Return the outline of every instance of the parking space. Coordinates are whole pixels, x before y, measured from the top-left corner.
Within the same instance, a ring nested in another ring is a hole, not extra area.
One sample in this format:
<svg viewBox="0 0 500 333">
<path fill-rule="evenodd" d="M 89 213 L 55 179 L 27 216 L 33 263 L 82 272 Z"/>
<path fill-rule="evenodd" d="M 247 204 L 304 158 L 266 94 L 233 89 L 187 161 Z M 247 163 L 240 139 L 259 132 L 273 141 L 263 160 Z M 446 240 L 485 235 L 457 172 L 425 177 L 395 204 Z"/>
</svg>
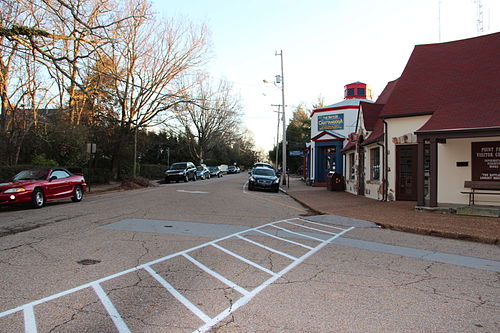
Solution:
<svg viewBox="0 0 500 333">
<path fill-rule="evenodd" d="M 143 331 L 154 332 L 205 332 L 248 302 L 260 292 L 329 243 L 354 228 L 329 225 L 297 218 L 292 218 L 269 223 L 253 228 L 248 228 L 180 252 L 175 253 L 74 288 L 28 303 L 0 313 L 1 327 L 10 327 L 12 331 L 37 332 L 54 332 L 139 332 Z M 162 221 L 170 226 L 173 221 Z"/>
</svg>

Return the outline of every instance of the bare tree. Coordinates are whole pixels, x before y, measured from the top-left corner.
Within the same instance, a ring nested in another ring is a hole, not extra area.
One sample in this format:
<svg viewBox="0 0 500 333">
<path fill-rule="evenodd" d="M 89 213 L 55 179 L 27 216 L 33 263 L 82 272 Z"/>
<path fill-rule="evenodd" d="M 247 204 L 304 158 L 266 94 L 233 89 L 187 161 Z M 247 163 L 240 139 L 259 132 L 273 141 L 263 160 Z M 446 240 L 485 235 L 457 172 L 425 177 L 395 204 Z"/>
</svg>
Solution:
<svg viewBox="0 0 500 333">
<path fill-rule="evenodd" d="M 205 26 L 195 26 L 173 20 L 160 22 L 150 13 L 150 6 L 147 2 L 130 0 L 128 9 L 138 12 L 133 18 L 116 27 L 115 35 L 120 36 L 105 49 L 114 65 L 109 67 L 110 73 L 107 73 L 114 81 L 113 93 L 117 101 L 116 114 L 120 129 L 115 146 L 115 150 L 113 158 L 113 172 L 116 177 L 122 158 L 123 143 L 136 130 L 164 122 L 168 110 L 186 100 L 190 88 L 182 84 L 184 77 L 191 74 L 205 62 L 208 48 L 208 34 Z"/>
<path fill-rule="evenodd" d="M 189 142 L 192 154 L 202 163 L 206 155 L 217 145 L 232 144 L 239 138 L 241 110 L 239 99 L 234 94 L 231 86 L 226 80 L 221 80 L 214 88 L 208 79 L 200 83 L 195 92 L 192 102 L 183 104 L 176 107 L 175 115 Z"/>
</svg>

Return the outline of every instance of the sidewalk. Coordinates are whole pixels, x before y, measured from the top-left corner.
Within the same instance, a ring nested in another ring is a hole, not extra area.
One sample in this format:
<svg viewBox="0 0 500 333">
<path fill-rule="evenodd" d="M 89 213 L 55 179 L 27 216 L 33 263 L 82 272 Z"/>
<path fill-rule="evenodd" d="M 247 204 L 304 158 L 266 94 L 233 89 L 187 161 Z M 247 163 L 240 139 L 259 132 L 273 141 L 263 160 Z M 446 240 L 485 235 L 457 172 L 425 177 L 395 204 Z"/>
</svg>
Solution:
<svg viewBox="0 0 500 333">
<path fill-rule="evenodd" d="M 286 192 L 296 200 L 312 210 L 322 214 L 332 214 L 374 222 L 385 228 L 407 232 L 467 240 L 493 244 L 500 244 L 500 218 L 468 216 L 415 211 L 415 202 L 396 201 L 390 202 L 384 202 L 350 194 L 346 192 L 336 192 L 328 191 L 323 187 L 316 187 L 306 186 L 304 182 L 298 178 L 290 178 L 290 187 L 282 187 Z"/>
</svg>

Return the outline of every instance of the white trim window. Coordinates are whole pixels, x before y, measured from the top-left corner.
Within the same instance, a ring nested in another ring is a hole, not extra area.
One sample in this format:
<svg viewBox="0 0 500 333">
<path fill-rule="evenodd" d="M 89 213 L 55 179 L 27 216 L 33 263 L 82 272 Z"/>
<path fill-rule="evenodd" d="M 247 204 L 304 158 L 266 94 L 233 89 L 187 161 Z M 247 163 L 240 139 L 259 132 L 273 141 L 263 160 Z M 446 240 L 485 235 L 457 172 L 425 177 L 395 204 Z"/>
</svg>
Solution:
<svg viewBox="0 0 500 333">
<path fill-rule="evenodd" d="M 355 180 L 355 155 L 354 153 L 350 153 L 349 156 L 349 172 L 350 170 L 349 179 L 353 180 L 354 178 Z"/>
<path fill-rule="evenodd" d="M 380 147 L 378 147 L 370 149 L 370 175 L 371 175 L 370 179 L 372 180 L 379 181 L 380 179 Z"/>
</svg>

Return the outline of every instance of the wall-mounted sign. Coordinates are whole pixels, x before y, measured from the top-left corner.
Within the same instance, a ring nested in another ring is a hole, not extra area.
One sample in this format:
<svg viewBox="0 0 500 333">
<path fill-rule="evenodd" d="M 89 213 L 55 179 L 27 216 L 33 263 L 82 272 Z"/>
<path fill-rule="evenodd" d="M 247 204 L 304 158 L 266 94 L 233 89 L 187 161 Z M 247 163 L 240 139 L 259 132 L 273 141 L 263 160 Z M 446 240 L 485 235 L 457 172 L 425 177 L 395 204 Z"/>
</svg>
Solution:
<svg viewBox="0 0 500 333">
<path fill-rule="evenodd" d="M 304 152 L 302 151 L 289 151 L 289 155 L 292 156 L 303 156 L 304 154 Z"/>
<path fill-rule="evenodd" d="M 344 128 L 344 114 L 335 114 L 331 115 L 322 115 L 318 116 L 318 131 L 333 130 L 343 130 Z"/>
<path fill-rule="evenodd" d="M 493 141 L 491 142 L 476 142 L 472 143 L 472 156 L 471 160 L 472 170 L 472 181 L 500 181 L 500 141 Z"/>
</svg>

